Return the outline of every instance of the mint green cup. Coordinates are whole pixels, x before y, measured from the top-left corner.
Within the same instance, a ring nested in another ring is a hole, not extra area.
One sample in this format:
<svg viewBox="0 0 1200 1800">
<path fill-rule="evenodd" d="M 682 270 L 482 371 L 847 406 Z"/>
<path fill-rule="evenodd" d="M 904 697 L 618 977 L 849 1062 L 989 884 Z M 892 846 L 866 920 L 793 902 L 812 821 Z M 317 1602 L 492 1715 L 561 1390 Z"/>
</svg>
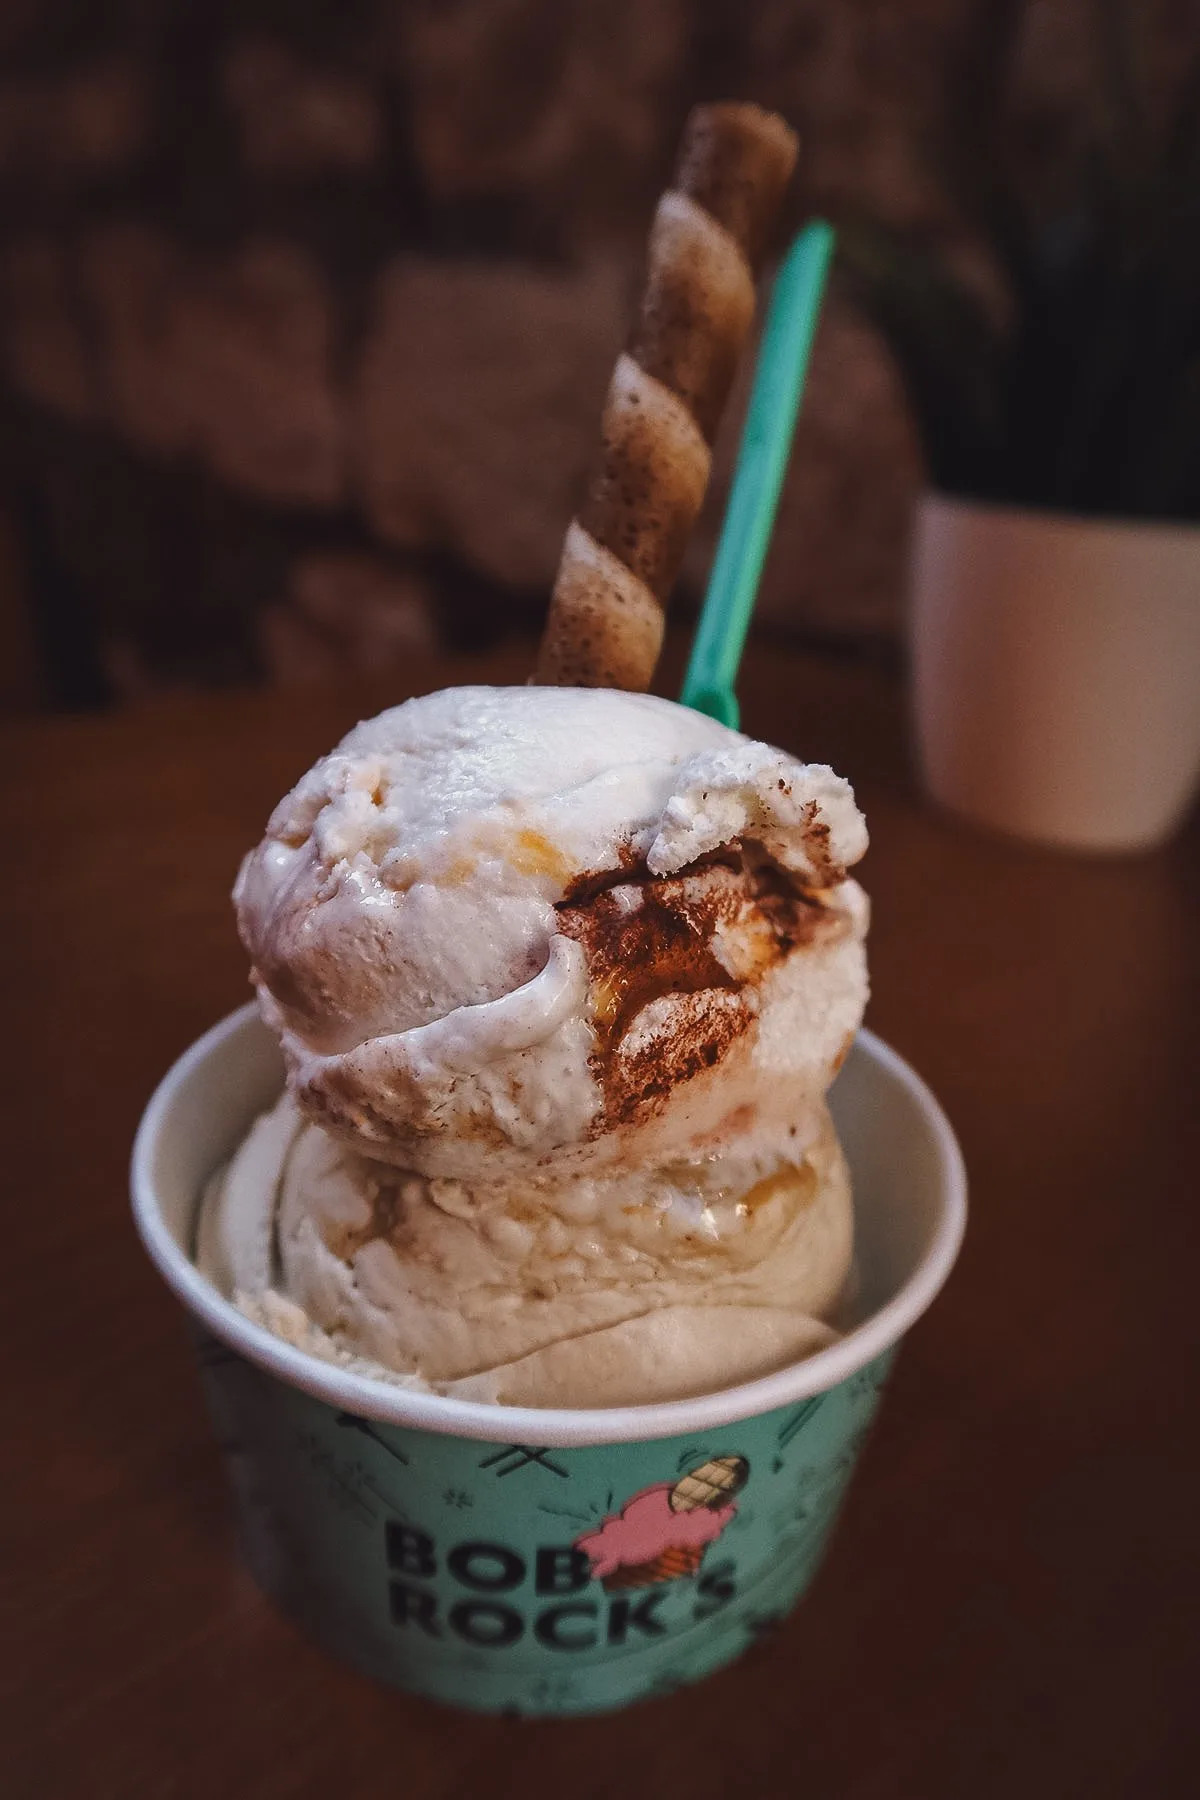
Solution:
<svg viewBox="0 0 1200 1800">
<path fill-rule="evenodd" d="M 830 1099 L 854 1180 L 860 1324 L 830 1348 L 764 1378 L 691 1400 L 599 1410 L 507 1408 L 412 1391 L 346 1371 L 292 1348 L 249 1321 L 197 1272 L 190 1255 L 203 1185 L 280 1091 L 283 1068 L 274 1042 L 249 1006 L 217 1025 L 174 1065 L 152 1098 L 138 1133 L 132 1165 L 133 1212 L 147 1252 L 188 1313 L 212 1416 L 231 1472 L 242 1550 L 260 1586 L 331 1652 L 376 1679 L 456 1706 L 521 1715 L 569 1715 L 613 1709 L 698 1679 L 735 1657 L 789 1611 L 815 1573 L 899 1342 L 949 1275 L 965 1225 L 965 1175 L 953 1132 L 929 1090 L 901 1059 L 870 1032 L 860 1033 Z"/>
</svg>

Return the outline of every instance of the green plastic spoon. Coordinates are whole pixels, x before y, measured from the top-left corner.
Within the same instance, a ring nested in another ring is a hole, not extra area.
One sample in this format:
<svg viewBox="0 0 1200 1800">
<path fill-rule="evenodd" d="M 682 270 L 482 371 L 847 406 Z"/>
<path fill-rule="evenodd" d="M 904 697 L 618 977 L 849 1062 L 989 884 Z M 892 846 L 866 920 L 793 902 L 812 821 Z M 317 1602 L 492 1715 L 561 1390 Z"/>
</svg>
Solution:
<svg viewBox="0 0 1200 1800">
<path fill-rule="evenodd" d="M 736 729 L 740 718 L 735 682 L 777 510 L 835 239 L 833 227 L 820 220 L 810 222 L 792 244 L 778 271 L 761 342 L 747 415 L 727 507 L 681 695 L 682 703 Z"/>
</svg>

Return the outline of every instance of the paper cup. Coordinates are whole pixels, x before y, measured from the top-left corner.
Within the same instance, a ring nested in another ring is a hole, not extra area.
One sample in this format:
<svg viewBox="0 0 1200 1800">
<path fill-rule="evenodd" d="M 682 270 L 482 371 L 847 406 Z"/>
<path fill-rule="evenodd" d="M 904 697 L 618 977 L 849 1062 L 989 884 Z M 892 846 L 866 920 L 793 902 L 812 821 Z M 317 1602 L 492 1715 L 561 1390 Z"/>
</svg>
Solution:
<svg viewBox="0 0 1200 1800">
<path fill-rule="evenodd" d="M 200 1275 L 189 1259 L 201 1190 L 281 1087 L 282 1068 L 275 1044 L 249 1006 L 212 1029 L 173 1066 L 149 1104 L 135 1143 L 132 1176 L 135 1221 L 150 1256 L 191 1317 L 210 1408 L 231 1470 L 243 1549 L 258 1583 L 332 1652 L 376 1679 L 458 1706 L 522 1715 L 566 1715 L 605 1710 L 691 1682 L 735 1657 L 788 1612 L 814 1575 L 900 1338 L 936 1295 L 956 1256 L 965 1220 L 965 1174 L 952 1130 L 928 1089 L 898 1056 L 871 1033 L 861 1032 L 830 1099 L 853 1175 L 863 1323 L 830 1348 L 765 1378 L 691 1400 L 600 1410 L 505 1408 L 414 1392 L 348 1372 L 298 1351 L 248 1321 Z"/>
</svg>

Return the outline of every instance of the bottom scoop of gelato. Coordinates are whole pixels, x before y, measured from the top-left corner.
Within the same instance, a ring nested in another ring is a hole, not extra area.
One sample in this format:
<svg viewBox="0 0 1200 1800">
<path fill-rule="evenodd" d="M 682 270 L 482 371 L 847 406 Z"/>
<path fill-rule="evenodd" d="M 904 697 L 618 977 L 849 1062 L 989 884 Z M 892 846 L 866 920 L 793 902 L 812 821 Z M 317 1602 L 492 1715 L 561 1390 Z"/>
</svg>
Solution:
<svg viewBox="0 0 1200 1800">
<path fill-rule="evenodd" d="M 250 1317 L 310 1354 L 399 1382 L 469 1398 L 526 1406 L 613 1406 L 687 1397 L 766 1374 L 833 1341 L 851 1270 L 853 1228 L 849 1176 L 826 1108 L 813 1106 L 801 1121 L 702 1161 L 625 1173 L 539 1181 L 536 1174 L 480 1188 L 367 1159 L 305 1119 L 287 1095 L 255 1127 L 204 1198 L 196 1247 L 199 1268 Z"/>
</svg>

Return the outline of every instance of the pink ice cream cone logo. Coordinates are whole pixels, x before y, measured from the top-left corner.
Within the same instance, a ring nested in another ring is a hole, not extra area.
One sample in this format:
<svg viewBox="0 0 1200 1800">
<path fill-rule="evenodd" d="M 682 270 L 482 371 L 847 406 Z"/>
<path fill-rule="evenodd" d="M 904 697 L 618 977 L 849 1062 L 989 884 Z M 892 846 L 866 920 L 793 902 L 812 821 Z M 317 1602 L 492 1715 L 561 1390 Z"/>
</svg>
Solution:
<svg viewBox="0 0 1200 1800">
<path fill-rule="evenodd" d="M 735 1497 L 749 1480 L 749 1462 L 744 1456 L 728 1455 L 704 1462 L 675 1481 L 655 1484 L 633 1495 L 618 1514 L 607 1517 L 599 1527 L 576 1538 L 576 1547 L 590 1558 L 592 1575 L 610 1592 L 642 1588 L 696 1574 L 706 1551 L 736 1515 Z"/>
</svg>

